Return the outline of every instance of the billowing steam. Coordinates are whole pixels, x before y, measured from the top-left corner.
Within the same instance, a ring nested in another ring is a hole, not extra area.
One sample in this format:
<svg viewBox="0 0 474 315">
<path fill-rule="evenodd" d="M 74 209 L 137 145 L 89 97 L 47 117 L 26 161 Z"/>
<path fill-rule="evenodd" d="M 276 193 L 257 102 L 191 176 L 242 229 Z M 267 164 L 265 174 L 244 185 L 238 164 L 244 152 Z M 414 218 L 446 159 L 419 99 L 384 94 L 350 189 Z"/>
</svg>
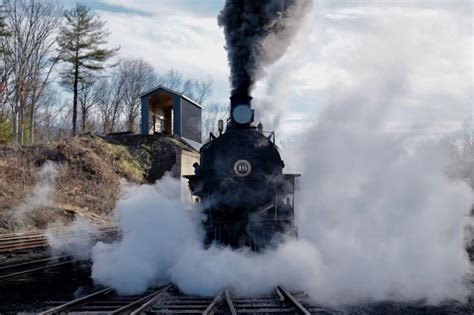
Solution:
<svg viewBox="0 0 474 315">
<path fill-rule="evenodd" d="M 364 125 L 364 120 L 346 119 L 352 103 L 346 99 L 344 106 L 337 106 L 327 113 L 318 125 L 308 133 L 297 151 L 313 148 L 315 154 L 301 156 L 299 163 L 303 166 L 301 183 L 302 191 L 298 200 L 298 222 L 301 236 L 316 249 L 324 262 L 324 268 L 319 280 L 328 283 L 323 287 L 317 284 L 313 288 L 319 298 L 327 299 L 336 298 L 340 301 L 382 300 L 386 299 L 409 301 L 426 299 L 430 304 L 449 299 L 461 299 L 469 293 L 463 283 L 469 269 L 469 261 L 464 246 L 463 231 L 470 202 L 469 188 L 462 182 L 450 182 L 445 173 L 450 161 L 449 147 L 443 142 L 420 143 L 407 149 L 406 139 L 388 135 L 371 126 Z M 369 107 L 355 106 L 354 110 L 367 111 Z"/>
<path fill-rule="evenodd" d="M 90 258 L 92 249 L 96 242 L 94 236 L 99 232 L 96 226 L 92 225 L 88 220 L 79 217 L 66 227 L 64 227 L 63 223 L 54 223 L 49 225 L 46 234 L 47 239 L 53 256 L 67 255 L 71 255 L 79 259 L 83 259 Z M 62 229 L 59 234 L 53 229 L 60 228 Z M 70 235 L 73 237 L 64 237 L 64 235 Z"/>
<path fill-rule="evenodd" d="M 445 173 L 450 157 L 443 141 L 413 141 L 414 134 L 401 135 L 387 132 L 385 125 L 389 117 L 406 100 L 429 104 L 441 94 L 455 103 L 454 88 L 447 84 L 422 85 L 428 98 L 423 99 L 414 74 L 426 79 L 426 71 L 440 64 L 442 74 L 447 70 L 439 60 L 459 60 L 463 46 L 449 45 L 457 32 L 442 34 L 451 20 L 444 20 L 430 11 L 424 19 L 421 13 L 408 18 L 397 7 L 388 18 L 383 8 L 378 14 L 374 24 L 362 23 L 368 38 L 358 38 L 353 47 L 340 42 L 340 35 L 324 45 L 323 68 L 337 68 L 326 80 L 324 92 L 330 105 L 323 110 L 309 132 L 295 139 L 296 145 L 282 154 L 287 164 L 301 172 L 301 191 L 296 197 L 296 216 L 299 229 L 299 240 L 285 242 L 275 249 L 257 255 L 244 249 L 237 250 L 215 247 L 204 249 L 201 240 L 199 209 L 188 211 L 179 201 L 179 182 L 168 177 L 152 186 L 134 187 L 118 205 L 117 213 L 123 232 L 122 240 L 112 244 L 98 244 L 93 251 L 93 278 L 96 282 L 113 287 L 124 293 L 137 293 L 160 281 L 172 281 L 187 293 L 211 295 L 226 287 L 242 294 L 268 293 L 277 284 L 296 290 L 303 290 L 320 303 L 352 303 L 383 300 L 424 301 L 435 304 L 452 299 L 463 301 L 469 294 L 465 281 L 469 263 L 463 244 L 463 227 L 466 214 L 470 206 L 470 191 L 466 184 L 448 180 Z M 226 31 L 234 92 L 241 90 L 247 92 L 266 65 L 281 55 L 266 50 L 267 26 L 292 21 L 287 16 L 301 16 L 300 6 L 308 6 L 308 2 L 228 1 L 220 19 Z M 292 15 L 283 10 L 271 10 L 273 3 L 283 4 Z M 457 75 L 449 78 L 458 87 L 465 81 Z M 348 23 L 347 10 L 344 15 L 335 17 Z M 275 24 L 270 24 L 268 16 L 277 16 Z M 277 31 L 269 36 L 275 40 L 281 38 Z M 429 107 L 431 115 L 442 105 Z M 440 52 L 432 57 L 428 52 Z M 435 29 L 436 36 L 428 36 Z M 429 63 L 425 69 L 421 61 Z M 290 160 L 288 152 L 296 156 Z"/>
<path fill-rule="evenodd" d="M 187 259 L 183 252 L 190 248 L 199 247 L 199 235 L 197 227 L 198 220 L 191 219 L 195 212 L 186 211 L 184 206 L 180 201 L 181 186 L 179 181 L 168 176 L 164 176 L 156 185 L 125 186 L 125 197 L 118 202 L 116 211 L 117 219 L 122 230 L 122 241 L 113 244 L 99 243 L 93 248 L 93 259 L 92 278 L 100 283 L 113 287 L 124 293 L 135 293 L 144 291 L 147 287 L 160 280 L 170 280 L 172 276 L 170 269 L 181 259 Z"/>
<path fill-rule="evenodd" d="M 263 0 L 259 1 L 243 0 L 227 0 L 224 8 L 218 18 L 219 25 L 224 28 L 227 50 L 231 73 L 232 94 L 248 95 L 254 84 L 263 74 L 265 67 L 270 65 L 283 56 L 293 37 L 312 5 L 312 0 Z"/>
<path fill-rule="evenodd" d="M 53 195 L 55 190 L 56 180 L 58 172 L 57 164 L 48 160 L 38 171 L 35 177 L 37 180 L 31 194 L 27 196 L 23 202 L 11 210 L 12 220 L 17 229 L 22 229 L 34 224 L 33 220 L 34 212 L 42 208 L 53 206 Z"/>
<path fill-rule="evenodd" d="M 447 182 L 441 172 L 425 172 L 444 164 L 446 156 L 439 156 L 428 164 L 423 161 L 426 156 L 443 152 L 437 147 L 427 146 L 424 154 L 414 158 L 393 150 L 394 159 L 388 159 L 388 174 L 394 178 L 390 180 L 375 173 L 377 169 L 367 175 L 361 174 L 367 168 L 352 171 L 353 178 L 346 177 L 350 163 L 339 172 L 331 168 L 323 171 L 325 158 L 307 164 L 303 206 L 298 207 L 300 239 L 286 241 L 277 248 L 261 254 L 255 254 L 245 249 L 233 250 L 214 246 L 208 249 L 203 249 L 199 209 L 189 210 L 180 201 L 180 182 L 167 176 L 153 186 L 149 185 L 127 188 L 126 197 L 118 203 L 117 216 L 123 231 L 123 240 L 110 244 L 98 243 L 93 250 L 92 278 L 98 283 L 116 288 L 120 293 L 131 294 L 141 292 L 158 283 L 168 281 L 174 282 L 183 292 L 201 295 L 212 295 L 224 288 L 230 288 L 235 294 L 252 295 L 271 292 L 276 285 L 282 285 L 291 290 L 303 290 L 320 303 L 347 303 L 385 299 L 411 301 L 426 299 L 431 303 L 438 303 L 447 299 L 463 299 L 467 293 L 463 280 L 468 263 L 462 247 L 462 235 L 463 213 L 469 203 L 467 187 Z M 369 145 L 355 161 L 359 164 L 365 153 L 377 148 L 381 143 Z M 322 179 L 317 181 L 311 180 L 318 176 Z"/>
<path fill-rule="evenodd" d="M 110 244 L 98 243 L 93 250 L 93 260 L 92 277 L 96 282 L 116 288 L 119 292 L 129 294 L 143 292 L 148 287 L 163 281 L 171 281 L 177 284 L 184 292 L 202 295 L 213 295 L 223 288 L 228 287 L 240 294 L 257 294 L 270 291 L 275 285 L 284 284 L 290 289 L 301 289 L 319 279 L 322 263 L 317 249 L 304 240 L 282 244 L 277 250 L 268 252 L 262 255 L 257 255 L 245 249 L 233 251 L 227 248 L 213 247 L 207 250 L 203 248 L 199 209 L 189 210 L 180 201 L 180 181 L 167 176 L 152 186 L 127 187 L 126 196 L 117 205 L 118 220 L 123 231 L 122 241 Z"/>
</svg>

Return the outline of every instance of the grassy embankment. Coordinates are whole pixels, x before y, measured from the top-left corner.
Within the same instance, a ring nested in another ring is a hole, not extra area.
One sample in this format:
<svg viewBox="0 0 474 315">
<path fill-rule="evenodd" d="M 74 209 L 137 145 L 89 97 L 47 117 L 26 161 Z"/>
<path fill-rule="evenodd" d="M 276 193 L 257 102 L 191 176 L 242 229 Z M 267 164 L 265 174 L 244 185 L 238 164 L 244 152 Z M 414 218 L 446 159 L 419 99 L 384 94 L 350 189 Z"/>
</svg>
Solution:
<svg viewBox="0 0 474 315">
<path fill-rule="evenodd" d="M 52 222 L 68 222 L 78 217 L 99 223 L 106 222 L 110 216 L 120 195 L 121 180 L 136 183 L 152 182 L 174 163 L 173 158 L 175 148 L 179 146 L 178 140 L 167 137 L 149 137 L 122 144 L 117 141 L 107 140 L 91 135 L 85 135 L 54 143 L 26 146 L 19 148 L 4 145 L 0 145 L 0 233 L 6 232 L 44 228 Z"/>
</svg>

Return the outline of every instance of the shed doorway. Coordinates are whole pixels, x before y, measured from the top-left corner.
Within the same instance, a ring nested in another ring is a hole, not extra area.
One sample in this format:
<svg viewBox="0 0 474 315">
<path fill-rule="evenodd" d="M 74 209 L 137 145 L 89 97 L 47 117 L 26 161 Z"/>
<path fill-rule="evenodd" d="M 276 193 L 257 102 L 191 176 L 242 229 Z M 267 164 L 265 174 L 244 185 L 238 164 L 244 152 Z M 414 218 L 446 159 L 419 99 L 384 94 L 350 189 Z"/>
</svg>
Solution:
<svg viewBox="0 0 474 315">
<path fill-rule="evenodd" d="M 150 97 L 149 102 L 149 125 L 150 127 L 149 134 L 161 133 L 164 134 L 173 134 L 173 98 L 169 94 L 165 93 L 158 93 Z"/>
</svg>

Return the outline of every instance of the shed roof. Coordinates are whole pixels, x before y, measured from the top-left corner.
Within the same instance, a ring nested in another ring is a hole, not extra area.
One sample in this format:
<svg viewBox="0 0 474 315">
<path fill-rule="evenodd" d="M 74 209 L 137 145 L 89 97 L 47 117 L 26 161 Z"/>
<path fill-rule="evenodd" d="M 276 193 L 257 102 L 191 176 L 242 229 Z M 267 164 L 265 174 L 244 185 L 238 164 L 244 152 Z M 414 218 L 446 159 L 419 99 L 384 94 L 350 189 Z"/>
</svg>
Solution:
<svg viewBox="0 0 474 315">
<path fill-rule="evenodd" d="M 159 85 L 147 91 L 140 94 L 139 97 L 141 98 L 149 96 L 149 95 L 154 93 L 159 90 L 161 90 L 177 95 L 193 104 L 194 105 L 202 109 L 203 108 L 202 105 L 199 104 L 193 100 L 186 96 L 182 93 L 176 91 L 166 87 L 162 85 Z"/>
</svg>

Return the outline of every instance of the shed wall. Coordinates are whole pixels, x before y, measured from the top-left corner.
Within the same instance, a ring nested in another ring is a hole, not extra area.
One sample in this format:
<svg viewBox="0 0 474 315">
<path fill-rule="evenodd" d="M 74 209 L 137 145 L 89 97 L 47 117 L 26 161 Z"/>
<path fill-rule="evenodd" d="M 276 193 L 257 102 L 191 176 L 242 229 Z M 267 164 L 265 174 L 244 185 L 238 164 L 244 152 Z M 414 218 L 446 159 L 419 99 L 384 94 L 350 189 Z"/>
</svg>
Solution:
<svg viewBox="0 0 474 315">
<path fill-rule="evenodd" d="M 201 133 L 201 128 L 202 123 L 201 112 L 201 108 L 200 108 L 183 98 L 181 101 L 181 111 L 182 127 L 181 132 L 182 130 L 181 136 L 188 139 L 195 141 L 202 144 Z"/>
</svg>

